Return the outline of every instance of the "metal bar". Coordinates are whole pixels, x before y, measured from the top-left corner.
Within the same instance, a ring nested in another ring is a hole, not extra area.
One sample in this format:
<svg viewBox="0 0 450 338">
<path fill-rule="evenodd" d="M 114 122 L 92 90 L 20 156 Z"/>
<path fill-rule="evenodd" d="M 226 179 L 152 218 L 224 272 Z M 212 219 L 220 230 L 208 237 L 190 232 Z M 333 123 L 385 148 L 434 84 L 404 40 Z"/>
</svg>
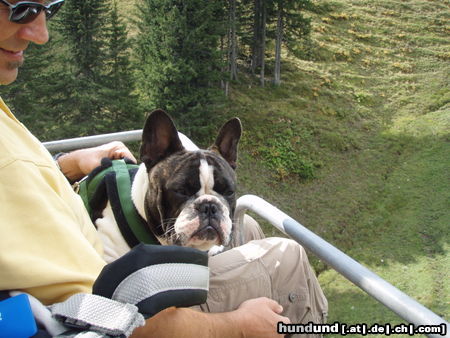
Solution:
<svg viewBox="0 0 450 338">
<path fill-rule="evenodd" d="M 47 149 L 51 153 L 71 151 L 77 149 L 92 147 L 104 144 L 113 141 L 121 141 L 125 143 L 135 141 L 140 141 L 142 136 L 142 130 L 132 130 L 134 131 L 129 131 L 113 133 L 91 136 L 68 139 L 56 141 L 44 142 L 43 144 Z"/>
<path fill-rule="evenodd" d="M 242 226 L 243 218 L 246 210 L 251 210 L 271 223 L 281 231 L 288 235 L 313 253 L 353 283 L 404 319 L 409 323 L 416 325 L 436 325 L 447 326 L 447 334 L 450 334 L 450 324 L 440 317 L 365 267 L 309 230 L 286 214 L 264 200 L 258 196 L 250 195 L 244 195 L 237 200 L 237 204 L 235 212 L 235 216 L 238 226 Z M 429 337 L 443 337 L 440 335 L 429 335 Z"/>
</svg>

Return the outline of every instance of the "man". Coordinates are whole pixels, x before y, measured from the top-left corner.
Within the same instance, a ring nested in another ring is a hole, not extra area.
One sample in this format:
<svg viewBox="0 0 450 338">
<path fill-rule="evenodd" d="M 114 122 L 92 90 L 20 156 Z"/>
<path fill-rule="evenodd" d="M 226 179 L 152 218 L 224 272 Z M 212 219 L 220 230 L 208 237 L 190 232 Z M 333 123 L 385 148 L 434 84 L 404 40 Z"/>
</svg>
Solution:
<svg viewBox="0 0 450 338">
<path fill-rule="evenodd" d="M 102 260 L 102 246 L 80 199 L 73 191 L 47 151 L 13 115 L 0 98 L 0 233 L 0 290 L 19 290 L 29 293 L 45 304 L 60 302 L 79 292 L 90 293 L 95 280 L 106 263 Z M 277 337 L 276 322 L 322 322 L 327 311 L 327 304 L 302 248 L 293 241 L 282 239 L 268 239 L 252 242 L 210 258 L 211 281 L 209 301 L 201 307 L 203 311 L 221 313 L 207 313 L 188 308 L 169 308 L 148 319 L 145 326 L 136 330 L 133 336 L 172 337 Z M 44 44 L 49 39 L 46 22 L 62 5 L 62 1 L 54 1 L 45 7 L 39 2 L 23 3 L 0 0 L 0 84 L 7 85 L 16 79 L 20 65 L 24 62 L 24 52 L 30 43 Z M 115 142 L 100 147 L 73 152 L 57 159 L 61 170 L 69 179 L 77 179 L 88 173 L 98 165 L 102 157 L 118 158 L 132 156 L 123 144 Z"/>
</svg>

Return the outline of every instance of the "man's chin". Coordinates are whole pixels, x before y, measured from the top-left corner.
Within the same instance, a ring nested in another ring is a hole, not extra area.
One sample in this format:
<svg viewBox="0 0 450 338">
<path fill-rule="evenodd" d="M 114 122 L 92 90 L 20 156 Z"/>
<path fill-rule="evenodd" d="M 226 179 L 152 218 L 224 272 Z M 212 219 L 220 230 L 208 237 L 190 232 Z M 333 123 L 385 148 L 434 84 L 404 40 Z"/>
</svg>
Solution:
<svg viewBox="0 0 450 338">
<path fill-rule="evenodd" d="M 15 81 L 17 77 L 18 73 L 18 69 L 17 67 L 13 69 L 3 70 L 0 69 L 0 84 L 3 85 L 7 85 Z"/>
<path fill-rule="evenodd" d="M 12 61 L 7 63 L 6 68 L 10 70 L 16 70 L 23 65 L 24 61 L 23 60 L 21 61 Z"/>
</svg>

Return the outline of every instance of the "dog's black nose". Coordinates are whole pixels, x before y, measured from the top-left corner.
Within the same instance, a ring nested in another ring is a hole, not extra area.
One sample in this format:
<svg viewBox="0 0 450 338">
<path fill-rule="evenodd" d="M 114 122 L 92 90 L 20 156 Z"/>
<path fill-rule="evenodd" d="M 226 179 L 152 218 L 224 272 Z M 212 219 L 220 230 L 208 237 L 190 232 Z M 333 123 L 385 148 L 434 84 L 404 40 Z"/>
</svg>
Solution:
<svg viewBox="0 0 450 338">
<path fill-rule="evenodd" d="M 209 202 L 205 203 L 202 203 L 199 209 L 200 213 L 204 216 L 209 218 L 212 217 L 213 217 L 218 213 L 219 209 L 217 205 L 214 203 Z"/>
</svg>

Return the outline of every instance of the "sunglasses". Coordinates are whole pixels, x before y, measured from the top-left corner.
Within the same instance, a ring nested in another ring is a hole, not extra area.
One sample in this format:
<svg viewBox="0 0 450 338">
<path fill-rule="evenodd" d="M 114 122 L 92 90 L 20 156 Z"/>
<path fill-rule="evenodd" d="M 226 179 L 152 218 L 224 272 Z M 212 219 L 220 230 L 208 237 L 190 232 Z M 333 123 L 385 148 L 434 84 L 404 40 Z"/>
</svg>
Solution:
<svg viewBox="0 0 450 338">
<path fill-rule="evenodd" d="M 43 11 L 45 12 L 46 18 L 48 20 L 53 17 L 63 4 L 65 0 L 57 0 L 45 5 L 36 2 L 24 1 L 19 2 L 13 5 L 4 0 L 0 0 L 0 2 L 9 7 L 10 13 L 9 17 L 9 21 L 20 24 L 26 24 L 36 19 L 39 14 Z"/>
</svg>

